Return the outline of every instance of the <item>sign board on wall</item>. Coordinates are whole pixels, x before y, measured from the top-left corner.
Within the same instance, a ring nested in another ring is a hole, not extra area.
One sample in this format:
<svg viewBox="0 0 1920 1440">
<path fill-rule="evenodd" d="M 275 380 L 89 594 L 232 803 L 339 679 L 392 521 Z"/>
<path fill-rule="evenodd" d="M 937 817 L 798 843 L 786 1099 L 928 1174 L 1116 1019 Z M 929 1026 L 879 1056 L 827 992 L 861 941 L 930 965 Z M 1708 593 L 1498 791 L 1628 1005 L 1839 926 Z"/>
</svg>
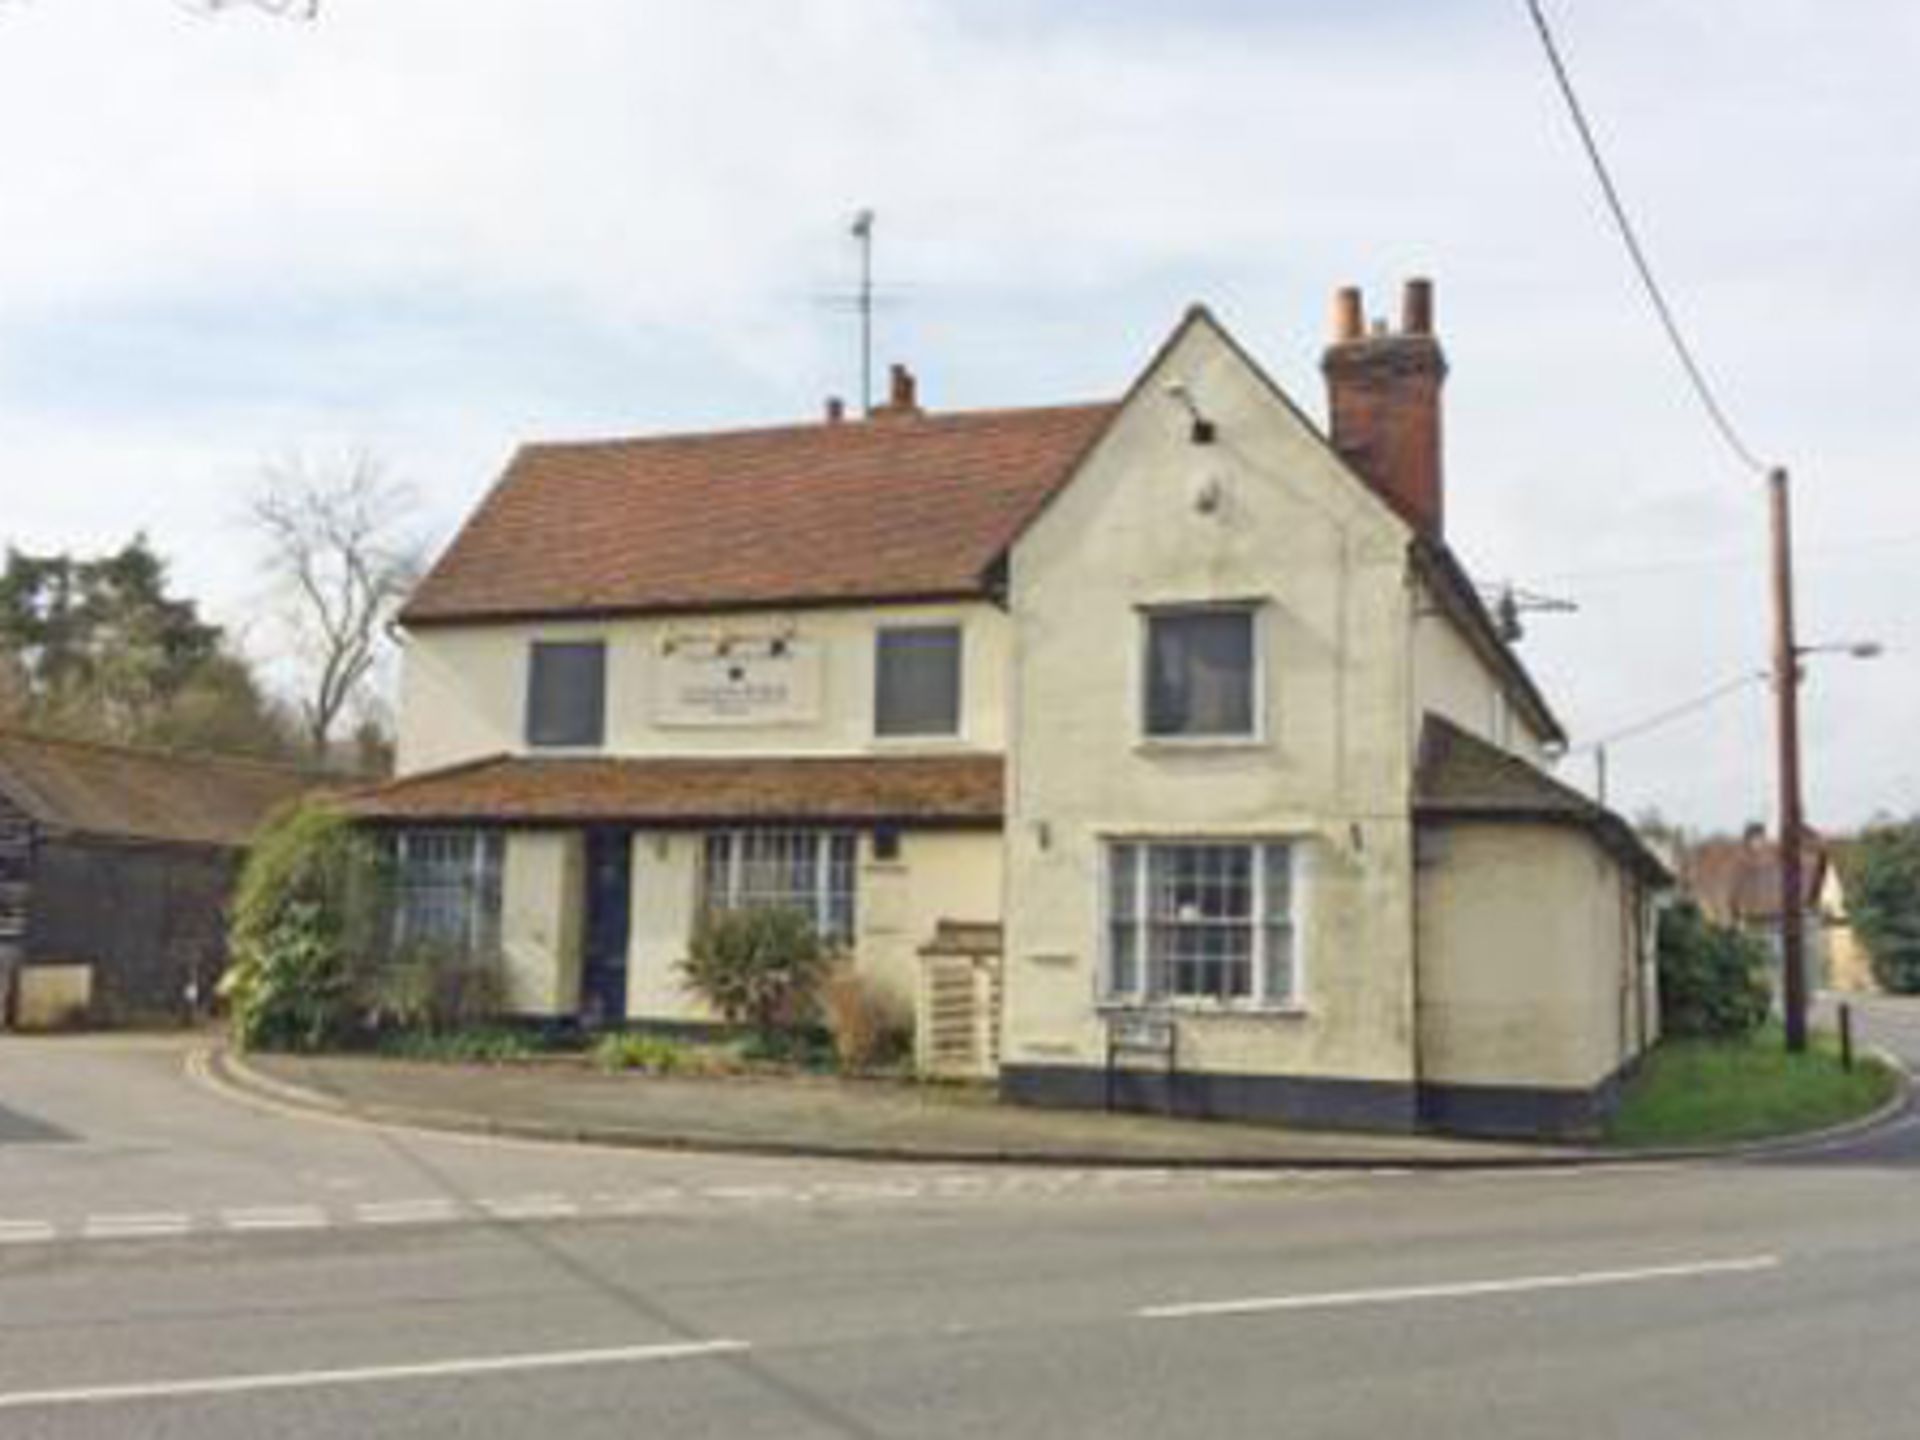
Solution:
<svg viewBox="0 0 1920 1440">
<path fill-rule="evenodd" d="M 790 634 L 723 634 L 667 638 L 655 655 L 651 690 L 653 723 L 665 727 L 788 725 L 818 722 L 821 713 L 822 653 L 816 643 Z"/>
</svg>

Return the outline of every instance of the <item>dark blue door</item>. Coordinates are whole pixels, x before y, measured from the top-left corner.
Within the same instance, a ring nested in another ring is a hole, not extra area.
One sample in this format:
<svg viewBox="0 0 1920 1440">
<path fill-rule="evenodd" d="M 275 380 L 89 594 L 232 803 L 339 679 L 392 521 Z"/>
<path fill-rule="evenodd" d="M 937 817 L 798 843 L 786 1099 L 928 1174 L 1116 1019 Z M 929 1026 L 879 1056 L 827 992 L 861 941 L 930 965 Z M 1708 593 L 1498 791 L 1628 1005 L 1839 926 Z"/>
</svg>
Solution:
<svg viewBox="0 0 1920 1440">
<path fill-rule="evenodd" d="M 631 834 L 625 830 L 589 830 L 586 843 L 586 906 L 581 995 L 581 1019 L 588 1025 L 616 1024 L 625 1018 L 631 893 Z"/>
</svg>

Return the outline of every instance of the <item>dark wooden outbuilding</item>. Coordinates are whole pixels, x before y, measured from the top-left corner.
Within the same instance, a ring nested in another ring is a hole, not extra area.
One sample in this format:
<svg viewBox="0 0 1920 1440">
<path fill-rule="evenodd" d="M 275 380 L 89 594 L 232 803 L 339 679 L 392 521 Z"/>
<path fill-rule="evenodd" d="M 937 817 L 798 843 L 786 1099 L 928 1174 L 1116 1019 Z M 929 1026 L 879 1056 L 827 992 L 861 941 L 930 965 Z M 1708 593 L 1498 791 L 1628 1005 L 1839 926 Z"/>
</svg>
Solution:
<svg viewBox="0 0 1920 1440">
<path fill-rule="evenodd" d="M 84 743 L 0 728 L 0 1008 L 0 1018 L 12 1020 L 21 973 L 28 966 L 85 965 L 92 969 L 90 1019 L 105 1021 L 183 1019 L 207 1005 L 226 958 L 224 910 L 248 838 L 271 810 L 316 785 L 311 774 L 265 763 Z"/>
</svg>

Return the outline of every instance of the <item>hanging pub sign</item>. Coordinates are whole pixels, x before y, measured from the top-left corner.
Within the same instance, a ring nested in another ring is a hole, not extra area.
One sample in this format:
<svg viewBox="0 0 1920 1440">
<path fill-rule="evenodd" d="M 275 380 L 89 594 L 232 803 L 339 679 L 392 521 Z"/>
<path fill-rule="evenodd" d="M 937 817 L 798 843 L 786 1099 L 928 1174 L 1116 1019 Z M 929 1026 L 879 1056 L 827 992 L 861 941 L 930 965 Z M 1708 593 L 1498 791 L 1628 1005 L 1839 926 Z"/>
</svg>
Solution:
<svg viewBox="0 0 1920 1440">
<path fill-rule="evenodd" d="M 654 657 L 653 720 L 663 727 L 740 726 L 810 723 L 819 720 L 821 697 L 821 654 L 818 645 L 790 633 L 722 633 L 667 637 Z"/>
</svg>

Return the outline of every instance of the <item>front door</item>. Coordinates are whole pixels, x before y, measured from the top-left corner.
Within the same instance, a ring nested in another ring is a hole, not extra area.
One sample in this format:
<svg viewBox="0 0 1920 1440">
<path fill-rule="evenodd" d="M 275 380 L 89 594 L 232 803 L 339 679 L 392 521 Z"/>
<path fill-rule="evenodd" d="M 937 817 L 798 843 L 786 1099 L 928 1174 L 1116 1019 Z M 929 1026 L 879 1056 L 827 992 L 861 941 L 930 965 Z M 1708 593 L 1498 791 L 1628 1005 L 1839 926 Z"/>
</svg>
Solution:
<svg viewBox="0 0 1920 1440">
<path fill-rule="evenodd" d="M 589 1026 L 617 1023 L 625 1017 L 631 889 L 631 833 L 623 830 L 594 830 L 587 832 L 585 918 L 581 991 L 581 1019 Z"/>
</svg>

